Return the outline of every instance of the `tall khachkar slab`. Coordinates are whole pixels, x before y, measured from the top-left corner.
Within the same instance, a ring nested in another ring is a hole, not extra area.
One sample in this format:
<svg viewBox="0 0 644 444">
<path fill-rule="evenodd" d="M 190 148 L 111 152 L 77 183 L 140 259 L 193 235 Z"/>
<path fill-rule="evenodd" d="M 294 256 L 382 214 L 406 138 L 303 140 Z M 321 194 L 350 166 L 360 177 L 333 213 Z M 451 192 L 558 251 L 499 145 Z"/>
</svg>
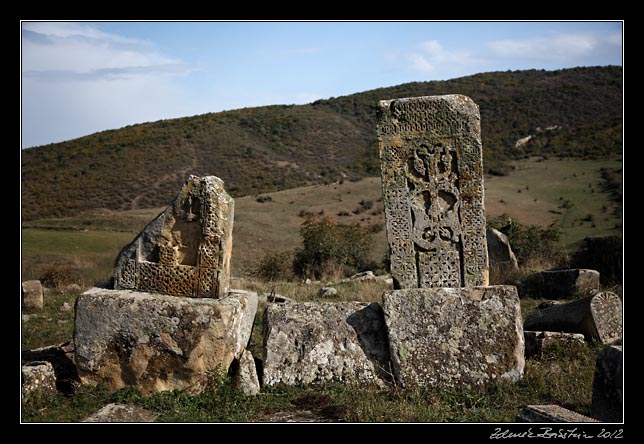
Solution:
<svg viewBox="0 0 644 444">
<path fill-rule="evenodd" d="M 229 286 L 234 210 L 234 200 L 225 192 L 222 180 L 214 176 L 199 177 L 190 176 L 171 206 L 149 223 L 135 239 L 120 252 L 116 260 L 114 272 L 114 289 L 128 289 L 179 296 L 220 298 L 224 297 Z"/>
<path fill-rule="evenodd" d="M 488 284 L 488 260 L 486 238 L 480 121 L 478 106 L 470 98 L 460 95 L 448 95 L 388 100 L 379 102 L 378 131 L 387 232 L 391 256 L 391 269 L 395 288 L 423 288 L 476 286 Z"/>
</svg>

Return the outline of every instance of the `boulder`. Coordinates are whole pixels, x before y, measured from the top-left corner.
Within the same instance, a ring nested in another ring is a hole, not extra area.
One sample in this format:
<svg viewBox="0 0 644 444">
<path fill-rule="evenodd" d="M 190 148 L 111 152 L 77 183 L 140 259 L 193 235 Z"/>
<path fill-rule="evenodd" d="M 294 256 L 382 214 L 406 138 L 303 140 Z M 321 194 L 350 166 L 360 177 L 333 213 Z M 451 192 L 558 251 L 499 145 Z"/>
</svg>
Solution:
<svg viewBox="0 0 644 444">
<path fill-rule="evenodd" d="M 39 280 L 30 280 L 22 283 L 22 303 L 23 307 L 33 309 L 42 310 L 44 305 L 44 296 L 42 284 Z"/>
<path fill-rule="evenodd" d="M 532 330 L 583 334 L 586 340 L 598 340 L 605 344 L 612 344 L 620 342 L 622 337 L 622 304 L 620 298 L 612 292 L 604 292 L 563 304 L 558 304 L 536 310 L 525 319 L 524 330 Z"/>
<path fill-rule="evenodd" d="M 591 415 L 599 420 L 603 422 L 623 422 L 623 367 L 622 346 L 608 346 L 601 351 L 597 357 L 592 392 L 592 400 Z"/>
<path fill-rule="evenodd" d="M 252 353 L 247 350 L 245 350 L 238 361 L 236 371 L 234 377 L 234 384 L 245 396 L 253 396 L 258 394 L 260 390 L 260 386 L 255 363 Z"/>
<path fill-rule="evenodd" d="M 232 234 L 234 214 L 234 201 L 224 189 L 224 181 L 214 176 L 199 177 L 190 176 L 171 205 L 147 225 L 132 242 L 124 247 L 117 257 L 113 274 L 114 288 L 135 290 L 179 296 L 202 298 L 223 298 L 230 287 L 230 262 L 232 247 Z"/>
<path fill-rule="evenodd" d="M 132 405 L 127 405 L 111 403 L 105 406 L 95 413 L 80 422 L 93 423 L 151 423 L 155 421 L 158 415 L 157 413 Z"/>
<path fill-rule="evenodd" d="M 539 359 L 549 349 L 560 347 L 570 348 L 575 347 L 585 347 L 584 335 L 576 333 L 569 333 L 542 331 L 524 331 L 525 345 L 525 357 L 530 358 L 534 357 Z"/>
<path fill-rule="evenodd" d="M 263 384 L 269 386 L 280 384 L 293 385 L 331 382 L 329 381 L 360 382 L 373 381 L 380 384 L 387 379 L 390 370 L 388 345 L 382 310 L 379 304 L 375 303 L 368 304 L 359 302 L 305 302 L 303 303 L 275 304 L 267 306 L 264 319 L 265 337 L 263 364 Z"/>
<path fill-rule="evenodd" d="M 569 269 L 567 270 L 559 270 L 545 271 L 532 274 L 525 278 L 521 284 L 520 289 L 520 293 L 521 297 L 528 296 L 536 298 L 555 299 L 563 299 L 575 297 L 581 297 L 591 295 L 599 291 L 600 283 L 600 275 L 598 271 L 587 269 Z"/>
<path fill-rule="evenodd" d="M 220 373 L 225 373 L 235 358 L 239 359 L 249 340 L 257 307 L 257 295 L 248 291 L 221 299 L 180 297 L 131 291 L 94 288 L 80 295 L 76 303 L 74 338 L 78 371 L 83 383 L 104 383 L 113 389 L 131 385 L 143 393 L 177 389 L 186 389 L 193 393 L 200 393 L 208 383 Z"/>
<path fill-rule="evenodd" d="M 371 271 L 366 271 L 358 273 L 357 273 L 353 275 L 349 278 L 349 280 L 354 281 L 372 281 L 377 279 L 373 272 Z"/>
<path fill-rule="evenodd" d="M 499 379 L 515 381 L 522 377 L 524 366 L 524 340 L 520 306 L 516 288 L 512 286 L 483 286 L 479 287 L 410 289 L 386 291 L 383 296 L 383 307 L 388 334 L 393 368 L 397 382 L 404 386 L 425 385 L 440 387 L 461 386 L 477 386 Z"/>
<path fill-rule="evenodd" d="M 22 363 L 22 393 L 24 398 L 36 391 L 40 391 L 50 393 L 56 393 L 56 378 L 54 369 L 51 363 L 44 361 L 30 361 Z"/>
<path fill-rule="evenodd" d="M 514 271 L 518 270 L 518 262 L 516 256 L 512 250 L 507 235 L 494 228 L 488 227 L 486 232 L 487 246 L 489 258 L 489 265 L 491 269 L 497 269 L 510 271 Z"/>
<path fill-rule="evenodd" d="M 318 295 L 321 297 L 326 298 L 336 297 L 337 295 L 337 291 L 335 288 L 331 287 L 323 287 L 318 291 Z"/>
<path fill-rule="evenodd" d="M 597 420 L 580 414 L 557 405 L 528 405 L 520 410 L 519 414 L 517 415 L 516 422 L 523 423 L 574 423 L 597 422 Z"/>
</svg>

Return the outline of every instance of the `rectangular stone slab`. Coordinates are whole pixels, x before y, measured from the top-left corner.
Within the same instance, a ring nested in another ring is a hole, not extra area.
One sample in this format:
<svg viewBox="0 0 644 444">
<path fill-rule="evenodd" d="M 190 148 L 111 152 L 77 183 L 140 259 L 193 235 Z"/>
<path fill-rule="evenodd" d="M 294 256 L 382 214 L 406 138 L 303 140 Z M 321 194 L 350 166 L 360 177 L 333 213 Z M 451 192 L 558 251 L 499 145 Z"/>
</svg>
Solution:
<svg viewBox="0 0 644 444">
<path fill-rule="evenodd" d="M 487 252 L 480 119 L 478 107 L 470 98 L 460 95 L 444 95 L 380 101 L 378 111 L 378 135 L 386 226 L 391 258 L 391 270 L 395 288 L 431 288 L 487 285 L 489 281 L 488 256 Z"/>
<path fill-rule="evenodd" d="M 383 294 L 383 307 L 388 334 L 393 371 L 397 381 L 404 386 L 425 385 L 439 387 L 483 385 L 497 379 L 517 380 L 522 377 L 524 366 L 524 339 L 520 306 L 516 288 L 512 286 L 481 286 L 483 287 L 415 289 L 387 291 Z"/>
<path fill-rule="evenodd" d="M 271 304 L 266 308 L 264 321 L 265 335 L 263 371 L 263 384 L 269 386 L 279 384 L 291 385 L 310 384 L 319 384 L 334 381 L 352 383 L 373 381 L 379 383 L 390 373 L 389 350 L 381 307 L 377 303 L 347 302 L 329 303 L 315 302 L 293 303 L 288 302 L 281 304 Z"/>
</svg>

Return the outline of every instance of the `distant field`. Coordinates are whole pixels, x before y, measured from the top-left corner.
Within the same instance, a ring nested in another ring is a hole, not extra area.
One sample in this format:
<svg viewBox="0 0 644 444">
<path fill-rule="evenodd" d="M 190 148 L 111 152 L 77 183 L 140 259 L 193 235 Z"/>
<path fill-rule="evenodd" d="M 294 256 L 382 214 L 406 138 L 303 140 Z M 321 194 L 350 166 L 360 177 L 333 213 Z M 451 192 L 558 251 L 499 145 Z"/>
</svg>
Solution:
<svg viewBox="0 0 644 444">
<path fill-rule="evenodd" d="M 609 191 L 603 191 L 600 167 L 621 167 L 621 161 L 565 160 L 542 160 L 533 159 L 514 162 L 515 170 L 507 176 L 485 178 L 485 200 L 488 217 L 498 216 L 505 213 L 521 223 L 545 226 L 557 221 L 563 229 L 562 248 L 573 249 L 575 243 L 587 236 L 601 236 L 621 232 L 621 220 L 618 216 L 621 203 L 613 202 Z M 260 195 L 243 197 L 235 199 L 235 218 L 233 248 L 233 275 L 240 276 L 248 274 L 258 259 L 268 252 L 279 252 L 296 249 L 300 243 L 299 228 L 306 213 L 323 214 L 345 224 L 374 225 L 372 260 L 380 262 L 387 249 L 385 230 L 376 231 L 384 225 L 380 178 L 368 178 L 357 182 L 347 181 L 325 185 L 316 185 Z M 23 272 L 25 262 L 44 256 L 100 257 L 107 268 L 98 274 L 107 274 L 115 255 L 149 221 L 163 209 L 153 208 L 119 212 L 105 210 L 89 212 L 70 218 L 34 221 L 24 225 L 31 228 L 23 229 Z"/>
</svg>

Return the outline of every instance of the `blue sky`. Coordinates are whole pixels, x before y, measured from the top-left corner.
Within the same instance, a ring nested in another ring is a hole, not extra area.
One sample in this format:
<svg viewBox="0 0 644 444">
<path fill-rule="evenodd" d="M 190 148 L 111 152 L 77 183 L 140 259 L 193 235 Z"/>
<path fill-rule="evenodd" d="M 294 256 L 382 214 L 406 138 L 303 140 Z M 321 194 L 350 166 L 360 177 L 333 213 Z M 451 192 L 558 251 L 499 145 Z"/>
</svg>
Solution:
<svg viewBox="0 0 644 444">
<path fill-rule="evenodd" d="M 28 147 L 66 140 L 135 123 L 271 104 L 299 104 L 412 81 L 443 80 L 482 72 L 527 69 L 558 69 L 577 66 L 622 65 L 622 22 L 198 22 L 22 22 L 22 147 Z"/>
</svg>

